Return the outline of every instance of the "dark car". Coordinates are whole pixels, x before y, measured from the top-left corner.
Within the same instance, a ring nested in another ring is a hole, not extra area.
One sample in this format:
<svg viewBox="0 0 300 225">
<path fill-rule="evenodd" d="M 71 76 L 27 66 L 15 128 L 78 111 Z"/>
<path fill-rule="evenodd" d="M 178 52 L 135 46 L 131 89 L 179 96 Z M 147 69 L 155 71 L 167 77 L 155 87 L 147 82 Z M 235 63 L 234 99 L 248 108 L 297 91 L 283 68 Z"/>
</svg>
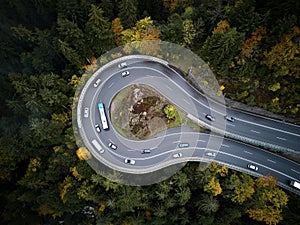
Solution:
<svg viewBox="0 0 300 225">
<path fill-rule="evenodd" d="M 151 153 L 151 150 L 149 149 L 143 149 L 142 152 L 142 154 L 147 154 Z"/>
</svg>

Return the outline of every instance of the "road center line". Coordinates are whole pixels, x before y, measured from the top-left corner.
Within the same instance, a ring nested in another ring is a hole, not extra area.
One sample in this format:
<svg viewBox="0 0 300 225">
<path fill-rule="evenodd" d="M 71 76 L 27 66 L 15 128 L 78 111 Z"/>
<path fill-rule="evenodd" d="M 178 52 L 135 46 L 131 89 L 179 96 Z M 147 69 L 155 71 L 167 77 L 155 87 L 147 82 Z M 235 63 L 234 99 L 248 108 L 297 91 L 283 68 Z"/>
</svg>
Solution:
<svg viewBox="0 0 300 225">
<path fill-rule="evenodd" d="M 246 153 L 251 155 L 254 154 L 248 151 L 243 151 Z"/>
<path fill-rule="evenodd" d="M 165 86 L 170 90 L 172 90 L 172 88 L 167 85 Z"/>
<path fill-rule="evenodd" d="M 253 130 L 249 130 L 252 132 L 259 134 L 260 132 Z"/>
<path fill-rule="evenodd" d="M 267 129 L 269 129 L 277 131 L 291 135 L 293 135 L 299 137 L 300 137 L 300 134 L 298 134 L 294 133 L 279 129 L 271 127 L 256 123 L 245 120 L 239 118 L 235 119 L 246 123 L 247 123 L 258 126 L 263 127 Z"/>
<path fill-rule="evenodd" d="M 291 169 L 292 171 L 298 174 L 300 174 L 300 172 L 293 169 Z"/>
<path fill-rule="evenodd" d="M 277 163 L 275 161 L 268 159 L 266 160 L 273 163 Z"/>
<path fill-rule="evenodd" d="M 281 140 L 286 141 L 286 139 L 281 137 L 276 137 L 276 138 Z"/>
<path fill-rule="evenodd" d="M 185 99 L 182 100 L 184 101 L 188 104 L 190 105 L 190 102 L 189 102 Z"/>
<path fill-rule="evenodd" d="M 230 123 L 227 123 L 227 125 L 235 127 L 235 125 Z"/>
<path fill-rule="evenodd" d="M 109 86 L 110 89 L 112 87 L 114 83 L 111 83 Z"/>
</svg>

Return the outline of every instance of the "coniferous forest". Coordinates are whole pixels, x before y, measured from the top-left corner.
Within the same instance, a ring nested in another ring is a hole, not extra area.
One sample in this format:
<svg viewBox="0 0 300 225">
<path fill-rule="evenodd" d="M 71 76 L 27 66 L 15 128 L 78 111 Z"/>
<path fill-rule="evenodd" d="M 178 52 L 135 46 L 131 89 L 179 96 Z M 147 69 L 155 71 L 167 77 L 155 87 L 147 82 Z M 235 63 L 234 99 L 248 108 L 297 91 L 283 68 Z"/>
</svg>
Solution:
<svg viewBox="0 0 300 225">
<path fill-rule="evenodd" d="M 95 173 L 86 162 L 76 155 L 76 146 L 72 128 L 72 105 L 76 86 L 89 63 L 111 49 L 132 41 L 158 39 L 178 44 L 190 49 L 197 54 L 210 65 L 228 98 L 292 118 L 300 124 L 300 2 L 296 0 L 280 1 L 276 0 L 103 0 L 1 0 L 0 15 L 0 91 L 0 179 L 1 183 L 0 200 L 0 224 L 18 225 L 64 224 L 68 225 L 99 224 L 127 225 L 134 224 L 240 225 L 279 224 L 283 225 L 300 224 L 300 197 L 276 187 L 276 179 L 271 177 L 257 178 L 231 170 L 213 163 L 205 170 L 200 170 L 197 163 L 188 163 L 183 169 L 167 180 L 160 183 L 142 187 L 128 186 L 114 183 Z"/>
</svg>

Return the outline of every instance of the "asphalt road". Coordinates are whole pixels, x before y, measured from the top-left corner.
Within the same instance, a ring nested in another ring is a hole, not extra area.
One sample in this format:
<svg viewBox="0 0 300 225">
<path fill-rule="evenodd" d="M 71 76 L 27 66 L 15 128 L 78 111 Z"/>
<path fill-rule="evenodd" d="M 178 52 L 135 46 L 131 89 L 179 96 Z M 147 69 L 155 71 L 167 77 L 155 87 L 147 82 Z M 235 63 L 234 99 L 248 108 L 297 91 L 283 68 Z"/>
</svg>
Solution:
<svg viewBox="0 0 300 225">
<path fill-rule="evenodd" d="M 179 127 L 170 129 L 144 141 L 137 141 L 126 139 L 115 130 L 110 121 L 110 105 L 115 95 L 124 88 L 133 84 L 145 84 L 154 88 L 171 102 L 186 113 L 196 118 L 201 122 L 230 134 L 236 135 L 281 148 L 295 151 L 300 153 L 300 127 L 298 126 L 229 108 L 215 101 L 209 99 L 189 85 L 177 72 L 166 65 L 143 58 L 126 59 L 128 67 L 123 69 L 118 69 L 119 60 L 113 62 L 103 70 L 94 74 L 87 83 L 85 88 L 80 97 L 77 116 L 80 135 L 92 154 L 100 161 L 113 169 L 129 173 L 146 173 L 170 165 L 190 161 L 201 161 L 206 162 L 215 161 L 231 168 L 257 176 L 274 175 L 283 187 L 300 194 L 296 189 L 291 189 L 288 185 L 291 180 L 296 180 L 300 182 L 300 164 L 258 148 L 229 139 L 218 136 L 195 132 L 191 128 Z M 99 113 L 97 105 L 99 101 L 104 103 L 110 129 L 98 133 L 95 129 L 95 124 L 101 125 Z M 93 139 L 100 144 L 105 151 L 101 155 L 92 143 Z M 259 167 L 259 171 L 252 171 L 246 168 L 249 163 Z M 123 163 L 125 158 L 135 159 L 136 164 L 132 165 Z M 207 113 L 215 117 L 215 121 L 211 122 L 204 117 Z M 118 150 L 113 150 L 108 147 L 109 141 L 118 146 Z M 230 122 L 224 119 L 225 114 L 235 118 L 235 122 Z M 89 108 L 89 118 L 83 118 L 84 108 Z M 183 148 L 177 147 L 179 143 L 188 143 L 189 147 Z M 151 149 L 151 154 L 141 154 L 142 149 Z M 99 86 L 95 88 L 94 83 L 98 78 L 102 79 Z M 126 77 L 121 76 L 122 71 L 129 71 L 130 75 Z M 183 157 L 177 158 L 172 156 L 177 153 L 181 153 Z M 208 156 L 207 152 L 217 153 L 215 157 Z"/>
</svg>

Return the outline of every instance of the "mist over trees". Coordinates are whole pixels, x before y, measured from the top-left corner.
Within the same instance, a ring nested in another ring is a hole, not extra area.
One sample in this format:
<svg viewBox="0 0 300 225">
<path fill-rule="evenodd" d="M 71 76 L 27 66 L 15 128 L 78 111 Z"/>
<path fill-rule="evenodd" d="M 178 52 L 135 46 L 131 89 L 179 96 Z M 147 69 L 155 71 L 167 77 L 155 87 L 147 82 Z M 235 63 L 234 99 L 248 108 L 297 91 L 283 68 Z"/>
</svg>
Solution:
<svg viewBox="0 0 300 225">
<path fill-rule="evenodd" d="M 257 106 L 295 119 L 300 122 L 300 79 L 299 75 L 300 55 L 299 0 L 282 1 L 228 0 L 89 0 L 48 0 L 42 1 L 2 0 L 0 11 L 0 88 L 0 148 L 1 210 L 0 223 L 12 225 L 62 224 L 201 224 L 205 225 L 214 224 L 299 224 L 300 198 L 277 187 L 275 178 L 269 177 L 257 179 L 212 163 L 206 170 L 200 170 L 197 163 L 188 163 L 183 169 L 167 180 L 150 186 L 134 187 L 114 183 L 95 173 L 85 161 L 78 157 L 72 126 L 72 105 L 76 86 L 88 63 L 113 48 L 132 41 L 158 39 L 175 43 L 189 48 L 209 64 L 227 97 L 253 106 Z M 87 205 L 93 214 L 84 213 Z"/>
</svg>

